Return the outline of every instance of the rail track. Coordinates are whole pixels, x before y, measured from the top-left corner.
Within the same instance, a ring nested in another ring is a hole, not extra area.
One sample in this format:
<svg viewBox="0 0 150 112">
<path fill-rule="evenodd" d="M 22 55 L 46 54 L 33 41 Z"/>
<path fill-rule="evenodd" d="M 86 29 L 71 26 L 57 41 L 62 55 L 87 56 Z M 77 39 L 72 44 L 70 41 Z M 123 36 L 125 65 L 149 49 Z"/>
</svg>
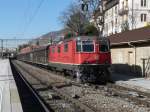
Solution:
<svg viewBox="0 0 150 112">
<path fill-rule="evenodd" d="M 39 96 L 38 96 L 32 87 L 25 79 L 16 68 L 12 63 L 10 63 L 11 65 L 13 75 L 17 86 L 20 98 L 22 105 L 23 111 L 26 112 L 50 112 L 48 111 L 52 109 L 48 108 L 47 107 L 43 102 L 43 100 L 42 102 Z"/>
<path fill-rule="evenodd" d="M 60 101 L 60 99 L 63 99 L 63 104 L 61 101 L 61 103 L 63 107 L 68 106 L 64 109 L 68 109 L 70 110 L 66 112 L 72 111 L 72 110 L 80 112 L 80 111 L 93 112 L 97 112 L 101 111 L 110 112 L 110 111 L 117 112 L 124 112 L 128 111 L 135 112 L 137 111 L 148 112 L 150 111 L 150 94 L 127 88 L 123 87 L 113 84 L 110 83 L 106 85 L 86 84 L 81 84 L 77 83 L 73 80 L 67 77 L 64 77 L 57 74 L 57 75 L 50 71 L 46 69 L 37 68 L 37 67 L 29 65 L 19 61 L 14 61 L 13 63 L 22 73 L 26 79 L 27 80 L 32 80 L 30 81 L 29 81 L 33 87 L 48 105 L 52 106 L 54 111 L 61 107 L 57 107 L 54 103 L 51 102 L 57 102 L 57 100 Z M 39 82 L 40 82 L 40 84 L 45 86 L 45 89 L 42 87 L 32 85 L 33 81 L 32 82 L 33 79 Z M 70 103 L 67 102 L 72 102 L 70 106 Z"/>
<path fill-rule="evenodd" d="M 62 93 L 63 92 L 58 89 L 61 87 L 70 86 L 71 84 L 71 83 L 63 81 L 58 81 L 54 82 L 55 79 L 51 77 L 52 84 L 47 83 L 47 81 L 43 80 L 41 80 L 41 77 L 39 77 L 35 76 L 35 73 L 36 72 L 32 72 L 25 68 L 24 68 L 18 64 L 14 62 L 13 63 L 20 73 L 20 74 L 24 75 L 22 77 L 28 81 L 32 87 L 40 97 L 42 100 L 44 105 L 45 103 L 50 109 L 51 107 L 51 111 L 53 110 L 55 112 L 73 112 L 95 112 L 95 110 L 91 109 L 91 108 L 75 99 L 74 99 L 70 96 L 68 94 Z M 38 72 L 39 74 L 36 73 L 36 75 L 40 75 L 41 72 Z"/>
<path fill-rule="evenodd" d="M 127 87 L 122 87 L 124 86 L 117 85 L 113 83 L 107 83 L 107 85 L 105 86 L 98 85 L 96 84 L 92 84 L 90 82 L 88 87 L 91 87 L 96 89 L 94 90 L 99 89 L 106 90 L 105 93 L 105 95 L 107 91 L 107 95 L 112 96 L 114 96 L 124 98 L 128 98 L 129 101 L 133 101 L 138 105 L 145 105 L 146 107 L 150 107 L 150 93 L 143 92 L 136 89 L 132 89 Z M 84 86 L 84 85 L 77 83 L 76 80 L 71 77 L 65 77 L 72 81 L 71 83 L 74 85 L 78 86 L 82 87 L 80 86 Z M 40 67 L 40 69 L 43 69 L 49 72 L 53 72 L 54 71 L 52 71 L 48 69 L 43 66 L 39 66 L 39 64 L 38 67 Z M 62 75 L 62 73 L 58 72 L 57 73 L 57 75 Z M 56 72 L 54 72 L 54 73 L 56 74 Z M 35 65 L 37 66 L 36 64 Z"/>
</svg>

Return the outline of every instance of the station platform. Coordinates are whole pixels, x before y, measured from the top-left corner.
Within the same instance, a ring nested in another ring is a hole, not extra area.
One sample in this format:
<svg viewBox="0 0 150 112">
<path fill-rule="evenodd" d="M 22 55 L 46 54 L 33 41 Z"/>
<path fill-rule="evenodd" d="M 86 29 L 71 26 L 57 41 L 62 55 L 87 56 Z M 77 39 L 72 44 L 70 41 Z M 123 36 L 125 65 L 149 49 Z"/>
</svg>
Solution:
<svg viewBox="0 0 150 112">
<path fill-rule="evenodd" d="M 0 112 L 23 112 L 22 107 L 19 96 L 15 81 L 13 77 L 12 71 L 10 65 L 10 63 L 8 59 L 4 59 L 6 60 L 0 60 Z"/>
<path fill-rule="evenodd" d="M 138 78 L 131 76 L 127 74 L 122 74 L 112 73 L 112 80 L 118 85 L 134 89 L 148 93 L 150 93 L 150 79 L 146 78 Z"/>
</svg>

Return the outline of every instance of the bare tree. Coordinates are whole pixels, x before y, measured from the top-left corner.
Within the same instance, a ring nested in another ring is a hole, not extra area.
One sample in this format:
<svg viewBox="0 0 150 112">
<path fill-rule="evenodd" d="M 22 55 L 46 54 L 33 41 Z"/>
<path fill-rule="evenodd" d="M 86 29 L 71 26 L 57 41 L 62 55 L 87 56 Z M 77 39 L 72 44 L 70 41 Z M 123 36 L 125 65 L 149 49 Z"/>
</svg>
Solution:
<svg viewBox="0 0 150 112">
<path fill-rule="evenodd" d="M 64 27 L 70 31 L 74 32 L 79 34 L 79 35 L 83 33 L 83 29 L 85 25 L 86 24 L 88 23 L 88 19 L 86 17 L 82 12 L 80 8 L 77 4 L 71 4 L 67 10 L 63 12 L 61 17 L 59 18 L 64 25 Z"/>
<path fill-rule="evenodd" d="M 129 29 L 129 23 L 130 22 L 127 21 L 123 22 L 121 26 L 122 32 L 130 30 Z"/>
<path fill-rule="evenodd" d="M 132 25 L 132 29 L 135 29 L 137 24 L 137 19 L 136 21 L 137 15 L 135 13 L 133 16 L 129 14 L 128 17 L 129 15 L 129 19 L 128 23 Z"/>
<path fill-rule="evenodd" d="M 132 16 L 130 13 L 128 16 L 128 20 L 124 21 L 121 25 L 122 32 L 127 31 L 133 29 L 135 29 L 137 24 L 137 19 L 136 21 L 137 15 L 135 14 Z"/>
</svg>

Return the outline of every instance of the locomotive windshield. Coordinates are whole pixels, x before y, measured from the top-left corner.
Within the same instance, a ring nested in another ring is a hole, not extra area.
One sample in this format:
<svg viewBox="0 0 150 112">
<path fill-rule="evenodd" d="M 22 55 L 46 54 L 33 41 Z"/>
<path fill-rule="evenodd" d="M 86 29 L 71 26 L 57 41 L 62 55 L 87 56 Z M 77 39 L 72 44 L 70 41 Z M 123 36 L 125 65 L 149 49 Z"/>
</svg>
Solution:
<svg viewBox="0 0 150 112">
<path fill-rule="evenodd" d="M 76 51 L 79 52 L 94 52 L 94 45 L 93 41 L 87 40 L 81 40 L 83 41 L 79 40 L 76 42 Z"/>
<path fill-rule="evenodd" d="M 100 40 L 99 50 L 102 52 L 108 52 L 109 50 L 109 41 L 107 40 L 102 40 L 101 42 Z"/>
</svg>

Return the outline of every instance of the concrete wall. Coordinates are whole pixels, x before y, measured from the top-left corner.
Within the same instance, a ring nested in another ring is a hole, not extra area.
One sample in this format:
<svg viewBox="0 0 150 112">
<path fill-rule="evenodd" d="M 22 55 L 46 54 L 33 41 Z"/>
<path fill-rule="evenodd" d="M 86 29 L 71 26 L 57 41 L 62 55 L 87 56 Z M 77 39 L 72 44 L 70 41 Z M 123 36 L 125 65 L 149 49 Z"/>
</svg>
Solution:
<svg viewBox="0 0 150 112">
<path fill-rule="evenodd" d="M 142 47 L 130 48 L 113 48 L 111 49 L 112 63 L 112 69 L 114 72 L 125 73 L 129 74 L 132 73 L 136 75 L 140 76 L 144 75 L 142 74 L 143 72 L 143 62 L 142 58 L 147 59 L 148 59 L 149 56 L 150 58 L 150 46 L 146 47 Z M 146 63 L 147 65 L 147 61 L 146 59 Z"/>
</svg>

